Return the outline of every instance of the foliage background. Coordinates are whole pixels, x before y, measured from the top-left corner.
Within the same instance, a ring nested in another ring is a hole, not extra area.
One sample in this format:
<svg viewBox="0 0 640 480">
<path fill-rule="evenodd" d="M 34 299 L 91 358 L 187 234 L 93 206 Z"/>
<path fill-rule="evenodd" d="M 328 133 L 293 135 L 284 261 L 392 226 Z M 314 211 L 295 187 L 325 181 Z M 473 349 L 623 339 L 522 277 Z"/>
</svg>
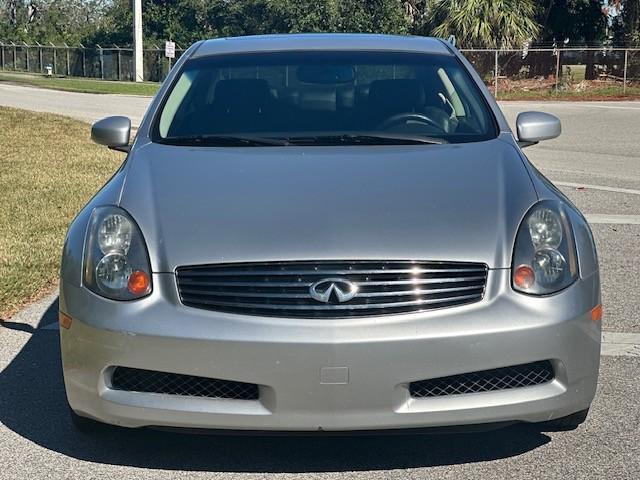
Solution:
<svg viewBox="0 0 640 480">
<path fill-rule="evenodd" d="M 144 34 L 146 41 L 158 43 L 170 38 L 185 47 L 199 39 L 235 35 L 299 32 L 367 32 L 447 36 L 453 33 L 462 47 L 520 47 L 524 44 L 561 44 L 566 38 L 571 45 L 597 44 L 636 45 L 640 42 L 640 0 L 143 0 Z M 61 43 L 109 46 L 115 44 L 122 46 L 132 43 L 131 0 L 0 0 L 0 40 L 19 42 Z"/>
</svg>

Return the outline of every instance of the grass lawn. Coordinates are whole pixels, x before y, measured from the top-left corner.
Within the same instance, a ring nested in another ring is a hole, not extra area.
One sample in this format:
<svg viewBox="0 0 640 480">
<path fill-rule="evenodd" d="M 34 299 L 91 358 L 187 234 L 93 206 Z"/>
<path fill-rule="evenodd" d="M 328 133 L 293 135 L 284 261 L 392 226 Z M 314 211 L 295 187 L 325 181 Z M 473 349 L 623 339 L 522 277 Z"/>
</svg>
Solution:
<svg viewBox="0 0 640 480">
<path fill-rule="evenodd" d="M 590 100 L 635 100 L 640 99 L 640 87 L 630 86 L 626 88 L 626 95 L 623 95 L 622 86 L 606 86 L 604 87 L 588 89 L 584 91 L 579 91 L 561 90 L 557 93 L 552 89 L 544 89 L 527 91 L 521 90 L 506 92 L 502 92 L 498 91 L 498 100 L 567 100 L 571 101 Z"/>
<path fill-rule="evenodd" d="M 47 77 L 42 75 L 13 72 L 0 72 L 0 82 L 14 83 L 53 89 L 88 93 L 111 94 L 123 94 L 153 96 L 159 88 L 160 84 L 153 82 L 145 82 L 141 83 L 112 81 L 71 77 Z"/>
<path fill-rule="evenodd" d="M 48 290 L 57 282 L 60 257 L 66 229 L 77 212 L 113 173 L 124 159 L 124 155 L 93 144 L 89 138 L 90 128 L 88 124 L 57 115 L 31 112 L 0 107 L 0 197 L 0 301 L 0 318 L 7 318 L 28 301 Z"/>
</svg>

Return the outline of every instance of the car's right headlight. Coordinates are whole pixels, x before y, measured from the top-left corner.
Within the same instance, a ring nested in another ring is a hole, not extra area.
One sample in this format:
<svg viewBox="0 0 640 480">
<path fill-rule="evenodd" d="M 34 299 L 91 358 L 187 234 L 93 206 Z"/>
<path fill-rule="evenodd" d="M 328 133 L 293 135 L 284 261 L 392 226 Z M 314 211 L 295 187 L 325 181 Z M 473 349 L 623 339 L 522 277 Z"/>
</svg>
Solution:
<svg viewBox="0 0 640 480">
<path fill-rule="evenodd" d="M 531 208 L 524 218 L 517 234 L 514 249 L 512 268 L 512 285 L 515 290 L 525 293 L 537 295 L 551 294 L 560 291 L 573 283 L 578 278 L 578 264 L 574 236 L 568 216 L 562 203 L 547 200 L 539 202 Z"/>
<path fill-rule="evenodd" d="M 115 300 L 131 300 L 143 297 L 151 293 L 152 289 L 151 268 L 145 243 L 139 228 L 127 212 L 117 206 L 103 206 L 93 210 L 89 224 L 85 242 L 83 265 L 83 286 L 97 294 Z"/>
</svg>

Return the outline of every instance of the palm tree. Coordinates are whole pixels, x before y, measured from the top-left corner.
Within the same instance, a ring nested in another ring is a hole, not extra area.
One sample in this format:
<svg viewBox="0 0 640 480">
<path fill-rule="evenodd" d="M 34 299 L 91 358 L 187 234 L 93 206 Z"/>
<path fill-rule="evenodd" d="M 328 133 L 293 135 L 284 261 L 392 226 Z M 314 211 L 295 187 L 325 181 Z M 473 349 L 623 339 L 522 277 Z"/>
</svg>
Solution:
<svg viewBox="0 0 640 480">
<path fill-rule="evenodd" d="M 466 47 L 505 48 L 521 47 L 523 43 L 536 37 L 540 28 L 535 19 L 536 13 L 536 3 L 532 0 L 433 0 L 427 3 L 427 12 L 425 20 L 426 30 L 432 35 L 442 37 L 455 36 L 459 45 Z"/>
</svg>

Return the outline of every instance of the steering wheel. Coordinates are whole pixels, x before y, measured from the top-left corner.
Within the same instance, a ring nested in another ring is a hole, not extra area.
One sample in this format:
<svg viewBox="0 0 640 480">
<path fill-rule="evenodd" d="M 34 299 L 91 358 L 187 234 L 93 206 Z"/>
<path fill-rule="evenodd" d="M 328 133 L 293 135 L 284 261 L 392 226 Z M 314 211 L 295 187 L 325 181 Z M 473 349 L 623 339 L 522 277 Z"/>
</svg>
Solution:
<svg viewBox="0 0 640 480">
<path fill-rule="evenodd" d="M 386 130 L 394 126 L 411 122 L 416 122 L 430 125 L 436 128 L 441 132 L 445 134 L 447 133 L 444 129 L 433 120 L 425 115 L 420 113 L 410 112 L 396 114 L 387 119 L 377 126 L 377 129 L 382 130 Z"/>
</svg>

